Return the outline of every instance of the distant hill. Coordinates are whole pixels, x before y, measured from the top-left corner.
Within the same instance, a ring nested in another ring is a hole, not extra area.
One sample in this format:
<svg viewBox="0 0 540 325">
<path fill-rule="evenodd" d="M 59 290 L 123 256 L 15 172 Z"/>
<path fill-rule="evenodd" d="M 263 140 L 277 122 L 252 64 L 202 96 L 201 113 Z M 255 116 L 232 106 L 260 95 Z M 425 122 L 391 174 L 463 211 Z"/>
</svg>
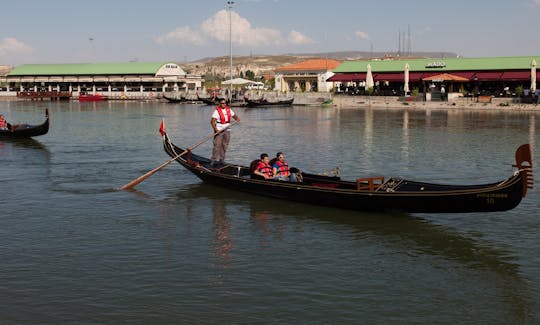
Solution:
<svg viewBox="0 0 540 325">
<path fill-rule="evenodd" d="M 413 52 L 409 54 L 399 54 L 395 52 L 380 52 L 358 51 L 341 51 L 337 52 L 310 53 L 288 54 L 285 55 L 290 55 L 303 57 L 307 57 L 326 58 L 338 60 L 354 60 L 376 58 L 383 58 L 387 57 L 400 58 L 408 57 L 423 58 L 453 58 L 457 57 L 457 53 L 447 52 Z"/>
<path fill-rule="evenodd" d="M 234 76 L 245 75 L 246 71 L 250 70 L 257 76 L 272 74 L 275 69 L 285 65 L 297 63 L 308 59 L 317 58 L 325 58 L 343 61 L 376 58 L 387 58 L 391 57 L 395 59 L 414 58 L 442 58 L 457 57 L 457 54 L 450 52 L 414 52 L 406 56 L 399 56 L 395 53 L 381 52 L 351 51 L 343 51 L 339 52 L 313 53 L 303 53 L 276 55 L 261 55 L 239 56 L 233 56 L 233 72 Z M 185 70 L 192 74 L 203 75 L 207 77 L 214 76 L 218 78 L 224 78 L 229 76 L 230 70 L 230 56 L 223 56 L 212 58 L 209 57 L 186 63 L 179 63 Z"/>
</svg>

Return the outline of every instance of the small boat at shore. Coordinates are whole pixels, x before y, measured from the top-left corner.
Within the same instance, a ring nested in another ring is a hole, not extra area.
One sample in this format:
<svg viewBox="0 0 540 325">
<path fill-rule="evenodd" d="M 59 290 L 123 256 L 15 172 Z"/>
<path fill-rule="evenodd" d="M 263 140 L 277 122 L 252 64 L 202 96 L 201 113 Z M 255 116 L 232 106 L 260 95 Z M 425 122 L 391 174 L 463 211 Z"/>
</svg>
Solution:
<svg viewBox="0 0 540 325">
<path fill-rule="evenodd" d="M 247 106 L 249 107 L 270 106 L 290 106 L 293 104 L 294 98 L 280 99 L 273 100 L 264 98 L 260 99 L 246 99 Z"/>
<path fill-rule="evenodd" d="M 350 181 L 343 180 L 338 176 L 326 176 L 302 172 L 293 168 L 301 182 L 287 182 L 275 180 L 262 180 L 252 176 L 251 167 L 235 164 L 225 163 L 218 167 L 212 167 L 209 159 L 195 154 L 172 143 L 165 131 L 163 131 L 163 145 L 166 153 L 204 182 L 229 189 L 274 198 L 324 206 L 362 211 L 424 213 L 457 213 L 502 211 L 511 209 L 517 206 L 525 196 L 528 188 L 532 188 L 533 182 L 531 153 L 529 144 L 521 145 L 516 152 L 516 171 L 508 178 L 488 184 L 462 185 L 438 184 L 393 177 L 386 178 L 381 176 L 365 177 Z"/>
<path fill-rule="evenodd" d="M 78 98 L 79 102 L 91 102 L 104 101 L 108 100 L 108 97 L 104 95 L 98 94 L 80 94 Z"/>
<path fill-rule="evenodd" d="M 0 130 L 0 138 L 29 138 L 46 134 L 49 129 L 49 112 L 47 108 L 45 111 L 46 120 L 42 124 L 36 125 L 22 124 L 18 124 L 12 125 L 11 130 Z"/>
<path fill-rule="evenodd" d="M 170 103 L 174 103 L 185 102 L 187 97 L 179 95 L 174 96 L 166 95 L 168 94 L 163 94 L 163 98 L 167 100 Z"/>
</svg>

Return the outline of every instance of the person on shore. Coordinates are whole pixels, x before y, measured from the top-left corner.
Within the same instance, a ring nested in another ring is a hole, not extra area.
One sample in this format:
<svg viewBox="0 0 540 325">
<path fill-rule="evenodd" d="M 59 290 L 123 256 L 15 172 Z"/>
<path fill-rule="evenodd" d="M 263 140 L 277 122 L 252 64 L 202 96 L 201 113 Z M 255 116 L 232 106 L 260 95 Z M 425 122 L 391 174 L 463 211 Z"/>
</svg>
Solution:
<svg viewBox="0 0 540 325">
<path fill-rule="evenodd" d="M 211 166 L 214 167 L 223 164 L 228 146 L 230 141 L 230 123 L 232 118 L 239 122 L 240 120 L 239 116 L 227 105 L 223 98 L 212 114 L 210 123 L 215 134 L 213 142 L 213 149 L 211 159 Z"/>
<path fill-rule="evenodd" d="M 253 172 L 253 174 L 257 175 L 265 179 L 272 179 L 273 177 L 273 172 L 272 167 L 269 162 L 269 158 L 268 154 L 264 153 L 263 152 L 260 156 L 260 160 L 255 168 Z"/>
<path fill-rule="evenodd" d="M 441 85 L 440 91 L 441 95 L 441 99 L 442 101 L 446 101 L 446 91 L 444 85 Z"/>
<path fill-rule="evenodd" d="M 12 130 L 12 125 L 6 121 L 3 115 L 1 113 L 0 116 L 0 130 Z"/>
<path fill-rule="evenodd" d="M 296 174 L 291 172 L 287 163 L 284 155 L 281 151 L 276 154 L 276 160 L 273 165 L 273 173 L 274 179 L 276 179 L 284 181 L 297 182 Z"/>
</svg>

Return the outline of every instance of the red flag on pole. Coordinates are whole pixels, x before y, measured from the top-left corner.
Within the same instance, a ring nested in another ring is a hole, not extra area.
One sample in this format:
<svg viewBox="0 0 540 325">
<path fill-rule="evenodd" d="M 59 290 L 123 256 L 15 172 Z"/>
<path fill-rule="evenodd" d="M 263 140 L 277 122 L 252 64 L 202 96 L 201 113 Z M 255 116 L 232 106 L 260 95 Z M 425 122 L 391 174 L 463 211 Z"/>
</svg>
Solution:
<svg viewBox="0 0 540 325">
<path fill-rule="evenodd" d="M 165 129 L 164 123 L 164 119 L 162 119 L 159 130 L 160 133 L 163 137 L 165 134 L 164 128 Z"/>
</svg>

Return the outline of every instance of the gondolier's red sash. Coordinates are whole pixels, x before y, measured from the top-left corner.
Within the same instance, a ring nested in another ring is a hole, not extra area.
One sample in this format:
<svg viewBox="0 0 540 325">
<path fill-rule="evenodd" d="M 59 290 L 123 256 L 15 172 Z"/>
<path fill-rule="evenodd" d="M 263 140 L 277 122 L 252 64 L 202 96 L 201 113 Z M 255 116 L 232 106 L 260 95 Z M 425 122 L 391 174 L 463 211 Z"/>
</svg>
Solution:
<svg viewBox="0 0 540 325">
<path fill-rule="evenodd" d="M 289 176 L 290 174 L 289 167 L 287 163 L 286 162 L 284 163 L 280 161 L 277 161 L 276 163 L 278 166 L 278 173 L 284 176 Z"/>
<path fill-rule="evenodd" d="M 226 117 L 222 110 L 222 109 L 218 107 L 216 109 L 220 117 L 220 121 L 218 121 L 222 124 L 230 123 L 231 119 L 231 111 L 229 106 L 227 106 L 225 110 L 226 110 Z"/>
</svg>

